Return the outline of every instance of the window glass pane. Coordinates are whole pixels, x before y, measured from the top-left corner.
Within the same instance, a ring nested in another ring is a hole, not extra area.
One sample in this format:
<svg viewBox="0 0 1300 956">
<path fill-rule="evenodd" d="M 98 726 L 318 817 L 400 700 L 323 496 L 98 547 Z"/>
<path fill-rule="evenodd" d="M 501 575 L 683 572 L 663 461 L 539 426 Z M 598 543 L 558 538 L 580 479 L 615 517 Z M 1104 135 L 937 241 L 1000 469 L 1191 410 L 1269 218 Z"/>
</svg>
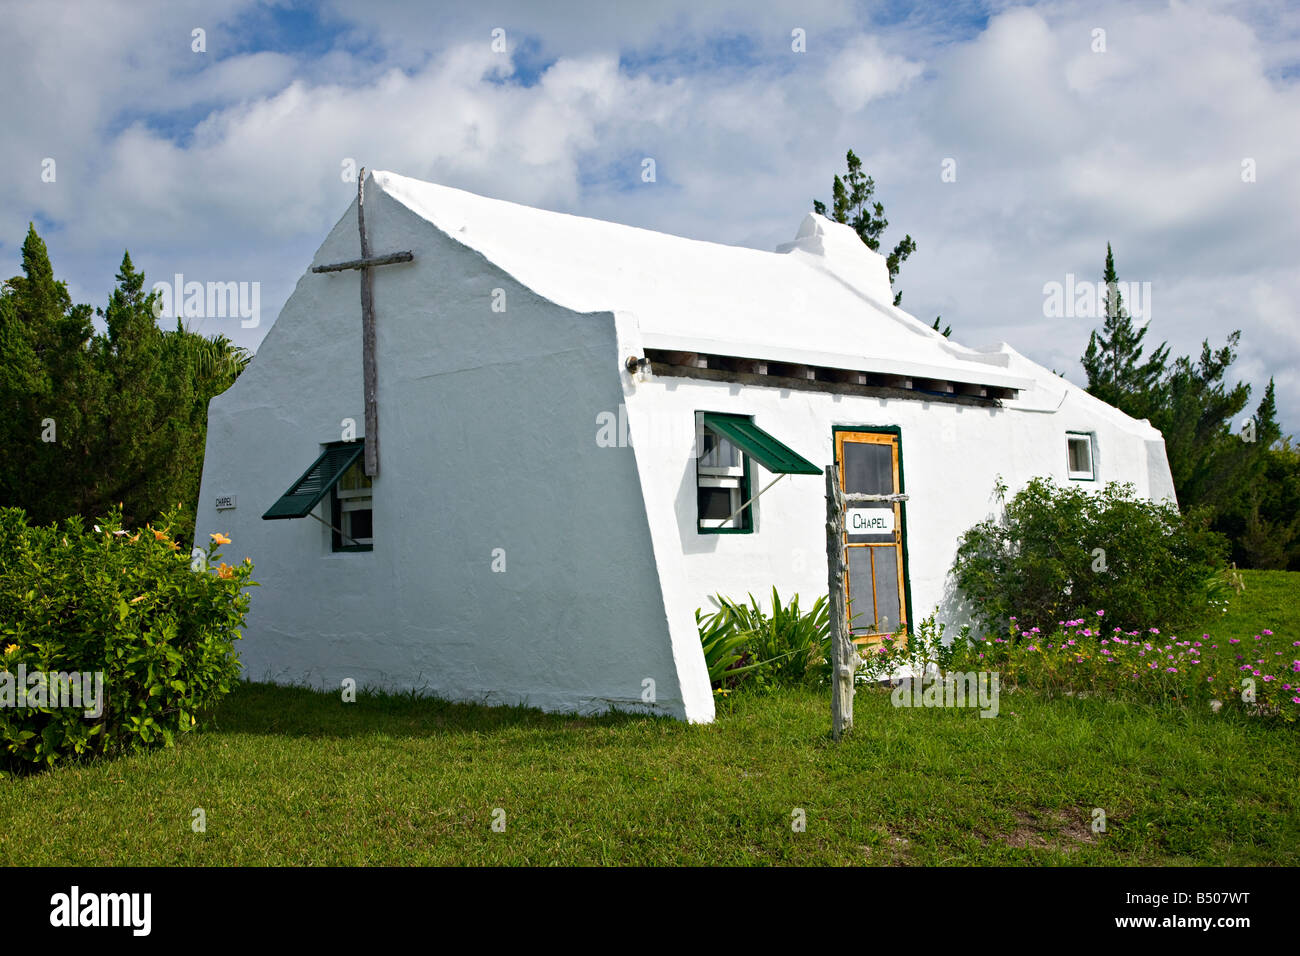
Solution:
<svg viewBox="0 0 1300 956">
<path fill-rule="evenodd" d="M 870 548 L 848 548 L 848 612 L 852 627 L 852 634 L 856 636 L 875 633 L 873 600 L 871 587 Z"/>
<path fill-rule="evenodd" d="M 733 503 L 733 490 L 728 488 L 701 487 L 698 491 L 699 516 L 701 520 L 710 520 L 714 522 L 727 518 L 736 507 Z"/>
<path fill-rule="evenodd" d="M 846 441 L 842 447 L 844 462 L 844 493 L 890 494 L 895 492 L 893 481 L 892 446 L 888 444 Z"/>
<path fill-rule="evenodd" d="M 352 539 L 369 539 L 373 537 L 373 511 L 369 509 L 346 512 L 346 525 L 344 529 Z"/>
<path fill-rule="evenodd" d="M 372 487 L 372 479 L 365 474 L 362 460 L 358 459 L 353 465 L 348 468 L 340 478 L 337 487 L 342 490 L 354 490 Z"/>
<path fill-rule="evenodd" d="M 703 430 L 701 454 L 698 463 L 700 467 L 710 468 L 729 467 L 740 467 L 740 452 L 731 442 L 706 427 Z"/>
<path fill-rule="evenodd" d="M 882 632 L 893 632 L 899 626 L 900 610 L 897 562 L 897 549 L 893 547 L 872 548 L 874 555 L 874 570 L 876 586 L 877 620 L 877 628 Z"/>
<path fill-rule="evenodd" d="M 1069 461 L 1069 470 L 1073 473 L 1091 473 L 1090 440 L 1084 437 L 1072 437 L 1068 439 Z"/>
</svg>

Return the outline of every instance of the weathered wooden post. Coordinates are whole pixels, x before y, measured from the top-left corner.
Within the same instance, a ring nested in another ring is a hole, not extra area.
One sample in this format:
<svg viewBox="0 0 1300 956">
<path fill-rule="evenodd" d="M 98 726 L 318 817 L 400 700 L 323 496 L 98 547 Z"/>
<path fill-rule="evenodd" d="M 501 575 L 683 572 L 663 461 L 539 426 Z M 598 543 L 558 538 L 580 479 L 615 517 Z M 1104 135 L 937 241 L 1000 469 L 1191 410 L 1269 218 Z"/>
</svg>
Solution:
<svg viewBox="0 0 1300 956">
<path fill-rule="evenodd" d="M 844 587 L 844 509 L 836 465 L 825 468 L 827 512 L 827 543 L 830 637 L 832 665 L 832 737 L 837 740 L 852 728 L 856 652 L 848 625 Z"/>
<path fill-rule="evenodd" d="M 362 341 L 363 387 L 365 422 L 364 451 L 364 473 L 369 477 L 377 477 L 379 473 L 377 396 L 376 343 L 372 267 L 402 262 L 412 261 L 414 255 L 410 250 L 371 257 L 364 216 L 366 168 L 362 167 L 359 173 L 357 210 L 361 253 L 360 259 L 312 267 L 313 274 L 359 269 L 361 273 Z"/>
</svg>

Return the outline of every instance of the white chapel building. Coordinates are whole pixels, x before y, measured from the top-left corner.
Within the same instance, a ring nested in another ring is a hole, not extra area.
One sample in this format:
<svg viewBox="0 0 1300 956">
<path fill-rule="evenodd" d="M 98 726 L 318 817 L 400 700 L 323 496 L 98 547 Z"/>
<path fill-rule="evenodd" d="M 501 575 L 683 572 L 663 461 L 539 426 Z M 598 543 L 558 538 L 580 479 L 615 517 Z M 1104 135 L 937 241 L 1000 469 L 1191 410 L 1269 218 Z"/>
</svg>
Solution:
<svg viewBox="0 0 1300 956">
<path fill-rule="evenodd" d="M 799 595 L 805 607 L 827 591 L 824 467 L 836 465 L 845 492 L 906 495 L 860 511 L 846 541 L 853 632 L 866 641 L 930 615 L 958 624 L 949 573 L 960 534 L 989 515 L 999 476 L 1013 493 L 1036 475 L 1064 483 L 1126 481 L 1152 499 L 1174 497 L 1162 436 L 1004 345 L 976 349 L 959 346 L 894 305 L 885 263 L 847 227 L 809 213 L 792 241 L 771 252 L 711 243 L 509 203 L 383 171 L 365 179 L 364 220 L 370 258 L 410 251 L 409 260 L 370 266 L 378 474 L 366 475 L 361 270 L 306 271 L 244 374 L 212 403 L 196 531 L 230 535 L 227 555 L 253 558 L 257 581 L 240 652 L 248 678 L 339 689 L 341 681 L 469 701 L 525 704 L 558 711 L 648 710 L 702 723 L 715 712 L 693 613 L 713 596 Z M 356 200 L 316 252 L 313 268 L 357 260 L 360 253 Z"/>
</svg>

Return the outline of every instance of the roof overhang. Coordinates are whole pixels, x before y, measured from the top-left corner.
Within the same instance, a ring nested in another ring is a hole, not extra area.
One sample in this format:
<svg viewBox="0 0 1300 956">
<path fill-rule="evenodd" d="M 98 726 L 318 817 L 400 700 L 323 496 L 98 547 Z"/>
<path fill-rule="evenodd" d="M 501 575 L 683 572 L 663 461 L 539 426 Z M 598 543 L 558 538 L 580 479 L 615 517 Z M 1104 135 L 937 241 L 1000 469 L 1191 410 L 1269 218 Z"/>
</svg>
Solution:
<svg viewBox="0 0 1300 956">
<path fill-rule="evenodd" d="M 659 333 L 642 333 L 642 343 L 645 348 L 672 351 L 728 355 L 753 360 L 817 366 L 915 378 L 938 380 L 1016 390 L 1028 390 L 1034 386 L 1034 380 L 988 367 L 981 362 L 941 364 L 884 356 L 865 356 L 717 339 L 701 338 Z"/>
</svg>

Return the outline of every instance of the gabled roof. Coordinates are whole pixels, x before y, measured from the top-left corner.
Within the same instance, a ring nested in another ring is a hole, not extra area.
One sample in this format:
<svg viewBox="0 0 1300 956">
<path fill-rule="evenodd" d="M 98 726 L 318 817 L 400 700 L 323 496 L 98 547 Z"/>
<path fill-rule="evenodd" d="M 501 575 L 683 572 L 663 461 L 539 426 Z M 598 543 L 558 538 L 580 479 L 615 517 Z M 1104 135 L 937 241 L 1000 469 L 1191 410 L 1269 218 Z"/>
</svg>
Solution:
<svg viewBox="0 0 1300 956">
<path fill-rule="evenodd" d="M 476 251 L 540 295 L 572 311 L 626 313 L 636 318 L 646 348 L 717 354 L 1018 389 L 1031 388 L 1034 379 L 1011 372 L 1006 351 L 978 351 L 955 344 L 893 304 L 884 258 L 865 247 L 851 228 L 811 213 L 804 219 L 794 240 L 771 252 L 683 238 L 636 227 L 528 207 L 377 170 L 373 179 L 387 194 L 455 240 Z"/>
</svg>

